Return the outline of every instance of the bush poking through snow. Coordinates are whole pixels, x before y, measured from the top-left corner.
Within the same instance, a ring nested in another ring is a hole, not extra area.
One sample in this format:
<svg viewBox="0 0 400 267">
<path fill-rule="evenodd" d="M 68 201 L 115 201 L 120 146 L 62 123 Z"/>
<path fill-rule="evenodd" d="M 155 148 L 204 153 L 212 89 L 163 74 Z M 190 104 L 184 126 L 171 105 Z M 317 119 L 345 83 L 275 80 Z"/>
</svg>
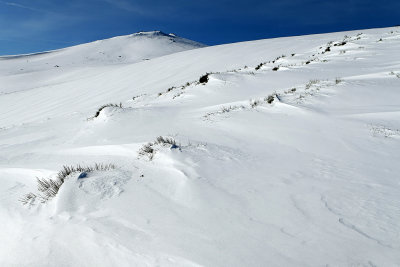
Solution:
<svg viewBox="0 0 400 267">
<path fill-rule="evenodd" d="M 54 179 L 48 178 L 50 179 L 42 178 L 37 178 L 37 189 L 40 193 L 39 194 L 29 193 L 23 196 L 20 200 L 24 205 L 29 204 L 33 205 L 37 197 L 40 199 L 41 203 L 45 203 L 52 198 L 56 196 L 60 188 L 68 176 L 74 173 L 81 173 L 85 172 L 87 173 L 95 171 L 106 171 L 117 168 L 113 164 L 109 164 L 97 163 L 93 166 L 83 166 L 79 165 L 75 166 L 63 166 L 62 170 L 59 171 Z"/>
<path fill-rule="evenodd" d="M 255 70 L 259 70 L 264 64 L 265 66 L 265 63 L 261 63 L 255 67 Z"/>
<path fill-rule="evenodd" d="M 268 104 L 272 104 L 272 103 L 274 100 L 274 95 L 270 95 L 264 99 Z"/>
<path fill-rule="evenodd" d="M 346 41 L 342 41 L 342 42 L 334 44 L 334 46 L 342 46 L 346 45 L 347 42 Z"/>
<path fill-rule="evenodd" d="M 276 71 L 280 70 L 279 69 L 279 67 L 275 67 L 271 70 Z"/>
<path fill-rule="evenodd" d="M 311 80 L 306 84 L 305 88 L 306 90 L 310 89 L 313 85 L 317 84 L 321 81 L 317 80 Z"/>
<path fill-rule="evenodd" d="M 155 152 L 155 151 L 152 146 L 154 145 L 152 143 L 148 143 L 144 145 L 138 152 L 139 156 L 146 156 L 150 159 L 148 160 L 152 160 L 154 156 Z"/>
<path fill-rule="evenodd" d="M 228 113 L 235 110 L 243 110 L 247 108 L 243 105 L 237 106 L 239 105 L 231 105 L 229 106 L 222 106 L 222 108 L 220 110 L 212 112 L 210 112 L 203 116 L 204 118 L 208 119 L 210 117 L 215 115 Z"/>
<path fill-rule="evenodd" d="M 223 106 L 220 111 L 220 113 L 227 113 L 231 111 L 236 109 L 236 106 L 228 106 L 230 107 Z"/>
<path fill-rule="evenodd" d="M 296 88 L 292 88 L 288 90 L 283 93 L 287 94 L 296 92 L 297 89 Z"/>
<path fill-rule="evenodd" d="M 155 142 L 156 144 L 167 145 L 176 145 L 176 141 L 172 138 L 164 137 L 163 136 L 159 136 L 159 138 L 158 136 Z"/>
<path fill-rule="evenodd" d="M 392 70 L 389 74 L 389 75 L 393 75 L 397 77 L 398 78 L 400 78 L 400 73 L 397 73 L 397 74 L 393 71 Z"/>
<path fill-rule="evenodd" d="M 254 108 L 261 104 L 261 101 L 259 100 L 250 100 L 250 104 L 251 108 Z"/>
<path fill-rule="evenodd" d="M 388 127 L 384 126 L 371 126 L 371 130 L 372 136 L 377 137 L 383 137 L 387 138 L 392 137 L 396 137 L 400 136 L 400 130 L 396 129 L 392 129 Z"/>
<path fill-rule="evenodd" d="M 344 81 L 342 79 L 337 77 L 335 80 L 335 84 L 337 85 L 341 83 L 342 82 Z"/>
<path fill-rule="evenodd" d="M 154 149 L 155 144 L 156 145 L 160 145 L 165 146 L 169 145 L 172 147 L 180 147 L 180 145 L 178 146 L 175 140 L 172 138 L 160 136 L 156 138 L 157 139 L 153 142 L 150 142 L 144 145 L 138 152 L 139 157 L 143 156 L 147 156 L 150 161 L 153 159 L 156 152 L 156 149 Z"/>
<path fill-rule="evenodd" d="M 209 73 L 206 73 L 206 74 L 200 77 L 199 79 L 199 83 L 204 84 L 206 84 L 209 80 Z"/>
<path fill-rule="evenodd" d="M 93 119 L 99 116 L 102 110 L 108 107 L 123 108 L 122 103 L 118 104 L 108 103 L 110 104 L 101 105 L 103 106 L 99 107 L 94 116 L 88 119 Z"/>
<path fill-rule="evenodd" d="M 29 204 L 29 203 L 33 204 L 37 196 L 33 193 L 29 193 L 23 196 L 23 197 L 19 199 L 20 203 L 21 201 L 23 205 Z"/>
</svg>

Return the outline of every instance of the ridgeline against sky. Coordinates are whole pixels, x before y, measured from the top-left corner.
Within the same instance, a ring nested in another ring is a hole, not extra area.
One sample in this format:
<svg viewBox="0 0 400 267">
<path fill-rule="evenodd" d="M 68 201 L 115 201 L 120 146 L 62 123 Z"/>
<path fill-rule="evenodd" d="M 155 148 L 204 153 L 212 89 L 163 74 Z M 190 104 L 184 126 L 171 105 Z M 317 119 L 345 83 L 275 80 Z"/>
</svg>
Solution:
<svg viewBox="0 0 400 267">
<path fill-rule="evenodd" d="M 296 1 L 290 0 L 271 1 L 249 0 L 245 1 L 209 0 L 190 1 L 178 0 L 163 1 L 157 0 L 89 0 L 85 1 L 67 0 L 14 0 L 4 1 L 0 0 L 0 55 L 28 53 L 50 50 L 139 31 L 160 30 L 168 33 L 172 32 L 178 35 L 210 45 L 275 37 L 298 35 L 390 26 L 400 24 L 400 2 L 396 0 L 373 1 L 369 0 L 344 0 L 328 1 L 300 0 Z"/>
</svg>

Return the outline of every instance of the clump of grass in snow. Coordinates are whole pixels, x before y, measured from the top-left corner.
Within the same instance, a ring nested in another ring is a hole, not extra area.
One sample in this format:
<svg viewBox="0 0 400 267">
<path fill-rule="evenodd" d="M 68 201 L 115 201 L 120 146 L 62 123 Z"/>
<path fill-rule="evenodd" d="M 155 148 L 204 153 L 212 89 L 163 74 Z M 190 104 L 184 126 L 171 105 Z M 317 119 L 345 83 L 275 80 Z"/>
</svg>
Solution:
<svg viewBox="0 0 400 267">
<path fill-rule="evenodd" d="M 263 100 L 265 101 L 269 104 L 273 104 L 272 103 L 274 100 L 274 95 L 270 95 Z"/>
<path fill-rule="evenodd" d="M 262 66 L 266 64 L 267 63 L 261 63 L 255 67 L 255 70 L 259 70 Z"/>
<path fill-rule="evenodd" d="M 233 110 L 237 109 L 237 107 L 235 106 L 228 106 L 230 107 L 223 106 L 220 111 L 220 113 L 227 113 Z"/>
<path fill-rule="evenodd" d="M 396 136 L 400 136 L 400 130 L 396 129 L 392 129 L 388 127 L 384 126 L 373 126 L 372 124 L 371 128 L 371 132 L 374 137 L 378 137 L 381 136 L 387 138 Z"/>
<path fill-rule="evenodd" d="M 254 108 L 262 104 L 263 102 L 260 100 L 250 100 L 250 107 L 253 108 Z M 264 98 L 263 101 L 269 103 L 267 104 L 272 104 L 272 102 L 273 102 L 275 98 L 275 94 L 271 95 L 270 95 Z"/>
<path fill-rule="evenodd" d="M 261 102 L 260 100 L 250 100 L 250 104 L 251 108 L 254 108 L 262 103 Z"/>
<path fill-rule="evenodd" d="M 18 200 L 24 205 L 25 205 L 29 203 L 33 203 L 37 197 L 37 195 L 31 192 L 32 193 L 29 193 L 25 195 L 21 198 Z"/>
<path fill-rule="evenodd" d="M 347 44 L 347 42 L 345 41 L 340 42 L 333 45 L 335 46 L 343 46 Z M 345 39 L 346 39 L 346 38 L 345 37 Z"/>
<path fill-rule="evenodd" d="M 233 105 L 228 106 L 222 106 L 220 110 L 212 112 L 210 112 L 203 116 L 205 118 L 206 118 L 210 117 L 214 115 L 228 113 L 235 110 L 241 109 L 245 109 L 247 108 L 243 105 L 238 106 L 238 105 Z"/>
<path fill-rule="evenodd" d="M 296 88 L 292 88 L 288 90 L 283 93 L 287 94 L 296 92 L 297 89 Z"/>
<path fill-rule="evenodd" d="M 390 75 L 394 75 L 398 78 L 400 78 L 400 73 L 397 73 L 397 74 L 393 71 L 392 71 L 388 74 Z"/>
<path fill-rule="evenodd" d="M 338 76 L 335 80 L 335 83 L 336 85 L 344 81 L 340 78 Z"/>
<path fill-rule="evenodd" d="M 93 119 L 99 116 L 102 110 L 108 107 L 123 108 L 122 103 L 118 104 L 108 103 L 110 104 L 101 105 L 103 106 L 99 107 L 94 116 L 88 119 Z"/>
<path fill-rule="evenodd" d="M 167 145 L 176 145 L 176 141 L 172 138 L 165 137 L 161 136 L 157 137 L 155 142 L 156 144 Z"/>
<path fill-rule="evenodd" d="M 25 195 L 19 200 L 25 205 L 29 203 L 33 205 L 37 197 L 40 199 L 41 203 L 45 203 L 52 198 L 56 196 L 60 188 L 69 175 L 80 172 L 81 173 L 87 173 L 95 171 L 106 171 L 117 168 L 112 164 L 95 163 L 97 164 L 90 166 L 83 166 L 79 165 L 75 166 L 63 166 L 62 170 L 59 171 L 54 179 L 48 178 L 50 179 L 42 178 L 37 178 L 37 188 L 40 193 L 36 195 L 32 192 Z"/>
<path fill-rule="evenodd" d="M 142 146 L 138 152 L 139 156 L 147 156 L 149 160 L 152 160 L 153 159 L 156 152 L 156 150 L 154 147 L 154 146 L 159 145 L 165 146 L 169 145 L 172 147 L 181 147 L 179 146 L 178 146 L 175 139 L 168 137 L 158 136 L 154 142 L 150 142 Z"/>
<path fill-rule="evenodd" d="M 311 80 L 306 84 L 305 89 L 307 89 L 307 90 L 311 88 L 311 86 L 312 86 L 319 83 L 321 81 L 317 80 Z"/>
<path fill-rule="evenodd" d="M 139 156 L 146 156 L 151 160 L 153 159 L 155 152 L 155 151 L 152 146 L 154 145 L 151 143 L 146 143 L 138 152 Z"/>
</svg>

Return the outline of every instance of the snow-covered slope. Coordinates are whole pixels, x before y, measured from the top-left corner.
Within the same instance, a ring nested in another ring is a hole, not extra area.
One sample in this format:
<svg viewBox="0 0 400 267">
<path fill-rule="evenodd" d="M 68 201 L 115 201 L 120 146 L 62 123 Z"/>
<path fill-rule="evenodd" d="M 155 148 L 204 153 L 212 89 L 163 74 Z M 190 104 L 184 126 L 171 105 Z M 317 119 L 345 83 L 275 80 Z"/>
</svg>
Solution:
<svg viewBox="0 0 400 267">
<path fill-rule="evenodd" d="M 195 49 L 128 64 L 94 64 L 90 67 L 62 68 L 43 70 L 17 80 L 8 79 L 4 71 L 0 79 L 3 93 L 0 97 L 0 266 L 400 266 L 400 260 L 400 115 L 400 28 L 387 28 L 255 41 Z M 114 170 L 88 172 L 86 178 L 78 179 L 80 172 L 70 173 L 54 198 L 42 204 L 35 177 L 53 180 L 64 165 L 92 166 L 96 163 L 115 164 Z M 36 195 L 26 206 L 17 201 L 30 191 Z M 3 69 L 19 60 L 15 58 L 1 61 Z M 171 148 L 172 139 L 157 140 L 158 135 L 176 140 L 176 148 Z M 116 104 L 101 109 L 107 102 Z"/>
<path fill-rule="evenodd" d="M 130 64 L 182 51 L 204 47 L 205 45 L 186 39 L 177 36 L 173 34 L 168 34 L 158 31 L 151 32 L 141 32 L 125 36 L 121 36 L 66 48 L 58 50 L 26 55 L 6 56 L 0 56 L 0 93 L 7 93 L 39 87 L 58 83 L 59 79 L 76 79 L 77 74 L 81 75 L 92 68 L 99 68 L 101 65 L 103 70 L 108 70 L 110 65 L 117 65 Z"/>
</svg>

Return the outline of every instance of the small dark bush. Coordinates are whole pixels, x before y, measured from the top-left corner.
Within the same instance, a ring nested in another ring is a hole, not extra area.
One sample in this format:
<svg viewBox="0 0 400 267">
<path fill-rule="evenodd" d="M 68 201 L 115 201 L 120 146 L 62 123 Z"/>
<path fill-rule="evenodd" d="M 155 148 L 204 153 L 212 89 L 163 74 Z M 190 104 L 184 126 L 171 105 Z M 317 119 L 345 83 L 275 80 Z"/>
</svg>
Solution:
<svg viewBox="0 0 400 267">
<path fill-rule="evenodd" d="M 325 52 L 330 52 L 331 50 L 329 46 L 325 49 Z"/>
<path fill-rule="evenodd" d="M 251 108 L 254 108 L 262 103 L 261 102 L 260 100 L 250 100 L 250 104 Z"/>
<path fill-rule="evenodd" d="M 255 67 L 255 70 L 259 70 L 265 63 L 261 63 Z"/>
<path fill-rule="evenodd" d="M 336 85 L 342 82 L 343 80 L 341 78 L 337 78 L 336 77 L 335 82 Z"/>
<path fill-rule="evenodd" d="M 269 104 L 271 104 L 274 100 L 274 96 L 273 95 L 269 95 L 266 99 L 265 97 L 265 101 Z"/>
<path fill-rule="evenodd" d="M 209 73 L 206 74 L 200 77 L 199 82 L 199 83 L 204 84 L 206 84 L 209 80 Z"/>
<path fill-rule="evenodd" d="M 346 45 L 347 42 L 344 41 L 339 43 L 334 44 L 334 46 L 342 46 Z"/>
<path fill-rule="evenodd" d="M 234 109 L 232 106 L 227 107 L 223 106 L 220 111 L 222 113 L 227 113 Z"/>
<path fill-rule="evenodd" d="M 279 70 L 279 67 L 275 67 L 271 70 L 275 71 Z"/>
</svg>

